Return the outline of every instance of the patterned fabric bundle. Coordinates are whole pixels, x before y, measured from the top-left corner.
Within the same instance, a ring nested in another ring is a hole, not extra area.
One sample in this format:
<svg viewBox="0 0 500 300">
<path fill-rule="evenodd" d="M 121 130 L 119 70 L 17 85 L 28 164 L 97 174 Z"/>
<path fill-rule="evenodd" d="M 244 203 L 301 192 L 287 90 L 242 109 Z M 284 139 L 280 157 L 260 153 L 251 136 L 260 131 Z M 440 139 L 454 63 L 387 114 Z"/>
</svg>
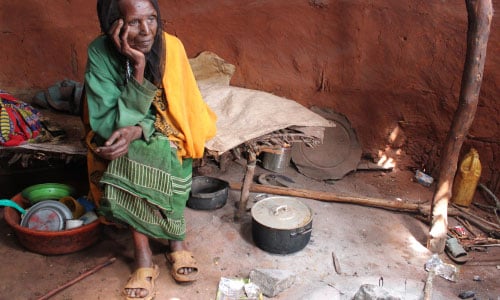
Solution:
<svg viewBox="0 0 500 300">
<path fill-rule="evenodd" d="M 40 120 L 41 114 L 34 108 L 30 105 L 19 100 L 5 91 L 0 90 L 0 146 L 16 146 L 35 138 L 40 134 L 42 127 Z"/>
</svg>

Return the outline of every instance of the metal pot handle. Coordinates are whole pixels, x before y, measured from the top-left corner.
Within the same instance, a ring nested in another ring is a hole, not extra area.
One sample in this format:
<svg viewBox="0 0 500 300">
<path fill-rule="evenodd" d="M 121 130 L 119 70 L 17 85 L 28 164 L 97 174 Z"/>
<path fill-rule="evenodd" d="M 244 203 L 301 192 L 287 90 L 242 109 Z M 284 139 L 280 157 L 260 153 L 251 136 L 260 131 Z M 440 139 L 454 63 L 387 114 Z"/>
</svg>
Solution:
<svg viewBox="0 0 500 300">
<path fill-rule="evenodd" d="M 253 201 L 256 202 L 260 201 L 261 200 L 265 199 L 269 197 L 269 195 L 265 193 L 260 193 L 262 194 L 255 195 Z"/>
<path fill-rule="evenodd" d="M 312 228 L 310 228 L 301 232 L 294 232 L 290 233 L 290 237 L 292 238 L 296 238 L 297 237 L 308 233 L 312 231 Z"/>
<path fill-rule="evenodd" d="M 285 204 L 278 206 L 277 207 L 273 209 L 273 215 L 276 216 L 281 212 L 279 211 L 284 211 L 284 212 L 288 210 L 288 206 Z"/>
</svg>

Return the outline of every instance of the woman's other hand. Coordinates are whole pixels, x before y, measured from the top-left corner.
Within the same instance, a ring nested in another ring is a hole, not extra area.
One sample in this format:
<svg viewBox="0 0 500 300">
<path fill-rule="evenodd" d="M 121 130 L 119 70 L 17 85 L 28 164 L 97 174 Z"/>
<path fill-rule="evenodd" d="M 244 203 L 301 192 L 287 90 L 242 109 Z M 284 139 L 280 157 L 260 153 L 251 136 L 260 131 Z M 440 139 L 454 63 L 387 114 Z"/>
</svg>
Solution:
<svg viewBox="0 0 500 300">
<path fill-rule="evenodd" d="M 97 147 L 95 152 L 101 157 L 108 160 L 112 160 L 125 155 L 128 151 L 129 146 L 132 141 L 139 139 L 142 135 L 142 127 L 138 126 L 129 126 L 127 127 L 121 128 L 113 132 L 109 139 L 105 142 L 104 146 Z"/>
</svg>

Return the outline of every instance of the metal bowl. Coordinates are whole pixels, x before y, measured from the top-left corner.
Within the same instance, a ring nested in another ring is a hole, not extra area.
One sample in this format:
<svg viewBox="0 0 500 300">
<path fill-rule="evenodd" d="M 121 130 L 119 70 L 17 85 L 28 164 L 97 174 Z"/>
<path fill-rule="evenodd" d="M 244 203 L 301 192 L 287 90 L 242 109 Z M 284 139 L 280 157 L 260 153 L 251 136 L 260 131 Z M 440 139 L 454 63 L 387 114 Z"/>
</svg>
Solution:
<svg viewBox="0 0 500 300">
<path fill-rule="evenodd" d="M 197 176 L 193 178 L 191 192 L 187 204 L 189 208 L 200 210 L 212 210 L 217 209 L 222 207 L 226 204 L 228 196 L 229 188 L 229 183 L 226 181 L 217 178 L 205 176 Z"/>
</svg>

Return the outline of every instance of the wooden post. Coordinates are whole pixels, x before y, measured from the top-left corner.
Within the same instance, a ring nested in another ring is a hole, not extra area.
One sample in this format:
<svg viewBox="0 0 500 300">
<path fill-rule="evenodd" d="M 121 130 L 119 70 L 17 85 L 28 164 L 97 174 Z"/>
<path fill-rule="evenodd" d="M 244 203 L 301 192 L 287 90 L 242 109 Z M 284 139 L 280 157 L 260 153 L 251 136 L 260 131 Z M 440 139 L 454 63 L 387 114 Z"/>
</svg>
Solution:
<svg viewBox="0 0 500 300">
<path fill-rule="evenodd" d="M 257 158 L 257 155 L 254 151 L 250 150 L 246 153 L 248 153 L 247 164 L 246 171 L 241 189 L 241 191 L 238 211 L 235 217 L 235 221 L 239 221 L 243 218 L 246 211 L 246 208 L 250 192 L 250 187 L 252 184 L 255 171 Z"/>
<path fill-rule="evenodd" d="M 428 249 L 433 253 L 440 253 L 444 252 L 448 224 L 447 215 L 448 205 L 451 195 L 453 181 L 456 173 L 459 154 L 466 136 L 475 116 L 483 75 L 486 52 L 493 12 L 491 0 L 465 0 L 468 16 L 467 47 L 458 106 L 456 111 L 442 152 L 438 185 L 432 201 L 432 224 L 427 244 Z"/>
</svg>

